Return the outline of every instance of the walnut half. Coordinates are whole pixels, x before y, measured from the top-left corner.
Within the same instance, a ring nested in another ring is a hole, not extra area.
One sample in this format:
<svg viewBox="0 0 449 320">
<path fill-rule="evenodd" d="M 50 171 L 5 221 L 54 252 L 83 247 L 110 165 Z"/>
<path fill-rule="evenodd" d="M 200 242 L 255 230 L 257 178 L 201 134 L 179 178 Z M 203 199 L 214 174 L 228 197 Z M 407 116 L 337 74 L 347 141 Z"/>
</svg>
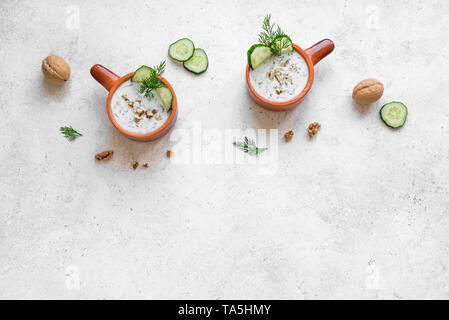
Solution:
<svg viewBox="0 0 449 320">
<path fill-rule="evenodd" d="M 313 122 L 315 123 L 310 124 L 308 128 L 308 132 L 309 138 L 313 138 L 317 133 L 321 126 L 318 122 Z"/>
<path fill-rule="evenodd" d="M 109 160 L 112 156 L 114 152 L 113 150 L 109 150 L 97 154 L 96 156 L 95 154 L 95 159 L 99 161 L 105 161 Z"/>
<path fill-rule="evenodd" d="M 288 142 L 292 139 L 294 134 L 293 130 L 289 130 L 291 131 L 286 132 L 284 136 L 286 142 Z"/>
</svg>

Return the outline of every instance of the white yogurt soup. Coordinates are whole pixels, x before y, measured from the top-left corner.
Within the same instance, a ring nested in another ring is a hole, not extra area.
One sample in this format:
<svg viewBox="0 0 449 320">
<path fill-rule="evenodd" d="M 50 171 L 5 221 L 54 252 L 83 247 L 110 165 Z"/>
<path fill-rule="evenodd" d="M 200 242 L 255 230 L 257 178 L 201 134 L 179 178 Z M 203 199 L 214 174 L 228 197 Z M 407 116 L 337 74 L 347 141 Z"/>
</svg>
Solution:
<svg viewBox="0 0 449 320">
<path fill-rule="evenodd" d="M 277 102 L 284 102 L 292 99 L 298 96 L 305 87 L 308 80 L 308 70 L 307 63 L 300 54 L 295 51 L 282 54 L 279 56 L 272 56 L 254 70 L 250 69 L 250 81 L 252 86 L 257 93 L 264 98 L 270 101 Z"/>
<path fill-rule="evenodd" d="M 154 89 L 154 97 L 148 98 L 139 93 L 140 84 L 128 80 L 120 85 L 113 95 L 111 102 L 111 107 L 112 113 L 119 126 L 127 131 L 140 134 L 152 132 L 152 131 L 156 130 L 164 124 L 172 111 L 167 112 L 164 108 L 159 96 Z"/>
</svg>

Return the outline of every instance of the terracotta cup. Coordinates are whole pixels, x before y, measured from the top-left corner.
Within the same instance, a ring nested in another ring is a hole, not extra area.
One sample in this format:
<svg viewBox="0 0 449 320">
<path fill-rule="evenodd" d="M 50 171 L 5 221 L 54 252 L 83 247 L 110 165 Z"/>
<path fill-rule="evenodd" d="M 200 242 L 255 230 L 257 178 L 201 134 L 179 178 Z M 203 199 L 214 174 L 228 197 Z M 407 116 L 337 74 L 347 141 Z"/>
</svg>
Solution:
<svg viewBox="0 0 449 320">
<path fill-rule="evenodd" d="M 107 104 L 106 104 L 108 116 L 115 128 L 130 139 L 141 142 L 153 141 L 162 137 L 167 134 L 174 125 L 177 117 L 177 99 L 174 91 L 171 85 L 165 78 L 161 77 L 160 78 L 164 85 L 170 89 L 173 95 L 173 100 L 171 113 L 165 123 L 161 127 L 154 131 L 142 134 L 130 132 L 119 126 L 112 113 L 111 108 L 111 101 L 115 92 L 120 85 L 130 79 L 134 74 L 134 72 L 128 74 L 122 77 L 120 77 L 102 65 L 96 64 L 90 70 L 91 74 L 109 93 L 107 99 Z"/>
<path fill-rule="evenodd" d="M 296 107 L 304 98 L 310 90 L 314 79 L 314 66 L 322 59 L 331 53 L 334 49 L 334 44 L 330 39 L 325 39 L 305 50 L 294 44 L 293 45 L 294 50 L 302 56 L 306 62 L 308 67 L 308 80 L 306 85 L 296 97 L 290 100 L 283 102 L 276 102 L 265 99 L 257 93 L 251 84 L 249 75 L 250 69 L 248 64 L 246 68 L 246 79 L 250 95 L 260 106 L 273 111 L 285 111 Z"/>
</svg>

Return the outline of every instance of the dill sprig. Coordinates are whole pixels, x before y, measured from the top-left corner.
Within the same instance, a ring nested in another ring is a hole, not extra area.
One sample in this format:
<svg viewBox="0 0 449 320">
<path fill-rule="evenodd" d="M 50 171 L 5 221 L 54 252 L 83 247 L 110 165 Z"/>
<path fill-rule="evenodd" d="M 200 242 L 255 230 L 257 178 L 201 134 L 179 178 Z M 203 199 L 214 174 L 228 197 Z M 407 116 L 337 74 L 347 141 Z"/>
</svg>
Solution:
<svg viewBox="0 0 449 320">
<path fill-rule="evenodd" d="M 78 132 L 70 126 L 71 127 L 60 127 L 60 131 L 64 136 L 66 138 L 69 140 L 73 140 L 78 137 L 81 136 L 82 136 L 82 134 Z"/>
<path fill-rule="evenodd" d="M 282 30 L 279 25 L 273 24 L 271 22 L 271 15 L 267 15 L 264 19 L 262 27 L 263 31 L 259 33 L 259 42 L 270 47 L 273 54 L 277 56 L 281 54 L 283 49 L 287 49 L 291 43 L 289 41 L 285 41 L 285 39 L 290 39 Z M 285 36 L 287 38 L 282 38 L 277 41 L 274 41 L 276 38 L 281 36 Z"/>
<path fill-rule="evenodd" d="M 257 155 L 262 152 L 268 149 L 266 148 L 260 148 L 256 145 L 255 141 L 245 136 L 243 142 L 233 142 L 233 144 L 246 153 L 254 155 Z"/>
<path fill-rule="evenodd" d="M 158 65 L 159 66 L 154 66 L 151 70 L 149 77 L 145 78 L 142 82 L 140 88 L 140 93 L 145 95 L 145 97 L 149 98 L 153 98 L 154 94 L 153 90 L 163 86 L 162 81 L 158 78 L 164 73 L 165 69 L 165 60 Z"/>
</svg>

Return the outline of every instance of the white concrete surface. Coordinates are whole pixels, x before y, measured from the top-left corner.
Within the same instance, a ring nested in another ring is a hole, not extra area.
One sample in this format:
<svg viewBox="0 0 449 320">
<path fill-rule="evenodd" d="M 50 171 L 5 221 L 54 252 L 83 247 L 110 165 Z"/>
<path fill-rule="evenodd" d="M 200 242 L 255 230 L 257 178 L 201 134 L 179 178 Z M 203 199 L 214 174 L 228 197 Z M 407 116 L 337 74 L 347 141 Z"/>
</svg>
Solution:
<svg viewBox="0 0 449 320">
<path fill-rule="evenodd" d="M 228 299 L 251 298 L 277 299 L 382 298 L 449 298 L 449 102 L 448 93 L 449 73 L 449 2 L 441 1 L 264 1 L 23 1 L 1 0 L 0 7 L 0 298 L 190 298 Z M 166 77 L 173 85 L 178 96 L 180 111 L 176 129 L 191 130 L 196 120 L 204 129 L 253 128 L 279 128 L 278 171 L 274 176 L 261 175 L 256 165 L 178 165 L 165 158 L 164 152 L 174 145 L 167 137 L 155 143 L 139 143 L 128 140 L 112 127 L 105 112 L 106 91 L 90 77 L 89 68 L 99 62 L 121 75 L 132 71 L 142 64 L 155 64 L 167 58 Z M 248 99 L 244 77 L 246 50 L 257 38 L 263 16 L 270 12 L 297 43 L 305 48 L 326 37 L 335 40 L 336 50 L 316 67 L 316 80 L 309 96 L 297 109 L 280 114 L 263 110 Z M 202 76 L 194 76 L 166 57 L 168 44 L 186 35 L 209 53 L 210 69 Z M 42 58 L 54 53 L 67 59 L 73 74 L 68 84 L 57 89 L 44 82 L 40 68 Z M 351 92 L 356 82 L 368 77 L 379 78 L 387 87 L 380 102 L 364 109 L 352 103 Z M 409 106 L 409 119 L 401 131 L 388 130 L 377 115 L 381 105 L 392 100 L 401 100 Z M 85 135 L 70 143 L 57 130 L 64 125 L 71 125 Z M 93 155 L 108 148 L 116 151 L 110 163 L 95 163 Z M 315 140 L 308 140 L 305 128 L 313 121 L 321 122 L 322 128 Z M 128 168 L 133 160 L 153 162 L 151 169 L 133 171 Z M 290 144 L 283 143 L 282 134 L 292 128 L 296 134 Z M 79 26 L 75 17 L 79 9 Z"/>
</svg>

